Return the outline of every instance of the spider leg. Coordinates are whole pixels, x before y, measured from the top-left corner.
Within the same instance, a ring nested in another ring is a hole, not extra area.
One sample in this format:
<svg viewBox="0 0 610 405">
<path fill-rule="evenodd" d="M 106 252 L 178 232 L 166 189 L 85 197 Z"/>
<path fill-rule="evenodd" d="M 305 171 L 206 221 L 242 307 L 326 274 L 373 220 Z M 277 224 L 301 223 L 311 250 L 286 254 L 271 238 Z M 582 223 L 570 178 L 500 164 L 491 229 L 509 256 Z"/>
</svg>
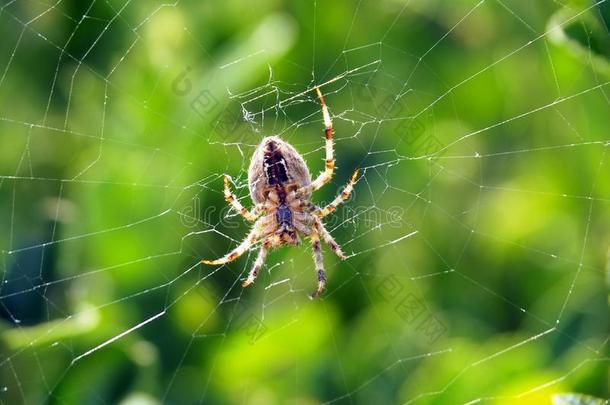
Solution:
<svg viewBox="0 0 610 405">
<path fill-rule="evenodd" d="M 266 256 L 270 246 L 269 242 L 264 242 L 262 245 L 254 264 L 248 275 L 247 279 L 242 283 L 242 287 L 246 287 L 253 283 L 257 276 L 264 263 Z"/>
<path fill-rule="evenodd" d="M 334 130 L 331 118 L 323 96 L 318 86 L 315 90 L 322 106 L 322 110 L 325 129 L 324 128 L 325 136 L 325 170 L 319 174 L 317 178 L 309 185 L 302 187 L 299 193 L 308 194 L 318 189 L 331 180 L 333 176 L 335 166 L 333 138 Z"/>
<path fill-rule="evenodd" d="M 330 249 L 340 258 L 343 260 L 347 259 L 347 257 L 342 251 L 340 246 L 334 239 L 326 229 L 319 219 L 315 218 L 314 226 L 321 236 L 325 243 L 329 245 Z"/>
<path fill-rule="evenodd" d="M 353 189 L 359 171 L 355 170 L 347 185 L 343 191 L 329 204 L 323 208 L 314 212 L 319 218 L 323 218 L 333 212 L 340 204 L 348 199 Z"/>
<path fill-rule="evenodd" d="M 261 220 L 257 221 L 252 229 L 245 239 L 233 250 L 224 256 L 218 259 L 212 260 L 202 260 L 201 263 L 211 265 L 217 265 L 229 263 L 237 259 L 244 253 L 251 248 L 261 234 L 262 225 L 265 224 Z"/>
<path fill-rule="evenodd" d="M 326 277 L 323 264 L 323 259 L 320 240 L 318 235 L 315 232 L 310 235 L 310 239 L 311 237 L 313 256 L 314 260 L 317 274 L 318 284 L 316 291 L 310 295 L 310 298 L 314 299 L 319 297 L 323 291 L 325 287 L 326 281 Z"/>
<path fill-rule="evenodd" d="M 248 221 L 255 221 L 261 213 L 256 206 L 253 213 L 245 208 L 239 201 L 235 195 L 231 192 L 229 184 L 229 179 L 226 174 L 224 177 L 224 197 L 227 202 Z"/>
<path fill-rule="evenodd" d="M 297 217 L 295 216 L 294 220 L 293 221 L 293 225 L 296 230 L 300 232 L 306 236 L 309 236 L 311 233 L 311 229 L 306 225 Z"/>
</svg>

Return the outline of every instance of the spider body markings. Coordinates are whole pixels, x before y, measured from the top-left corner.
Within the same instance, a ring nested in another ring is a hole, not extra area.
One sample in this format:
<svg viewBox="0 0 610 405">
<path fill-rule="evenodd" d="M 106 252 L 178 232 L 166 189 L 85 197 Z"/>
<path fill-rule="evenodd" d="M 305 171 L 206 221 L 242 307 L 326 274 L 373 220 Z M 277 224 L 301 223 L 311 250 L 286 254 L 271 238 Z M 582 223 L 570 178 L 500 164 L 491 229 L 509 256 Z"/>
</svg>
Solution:
<svg viewBox="0 0 610 405">
<path fill-rule="evenodd" d="M 335 164 L 333 145 L 333 128 L 331 118 L 320 90 L 316 87 L 316 91 L 321 104 L 325 131 L 325 170 L 313 181 L 303 158 L 292 145 L 276 136 L 265 137 L 253 153 L 248 172 L 249 192 L 255 205 L 252 211 L 244 208 L 230 189 L 228 175 L 224 177 L 224 199 L 247 220 L 254 222 L 252 229 L 245 239 L 232 251 L 221 258 L 214 260 L 202 260 L 203 264 L 218 265 L 234 261 L 260 240 L 261 246 L 254 264 L 242 286 L 245 287 L 253 283 L 263 265 L 268 251 L 284 245 L 298 245 L 301 241 L 300 236 L 310 238 L 318 283 L 317 290 L 310 296 L 317 299 L 323 291 L 326 281 L 321 246 L 321 240 L 328 244 L 332 251 L 342 259 L 347 259 L 340 247 L 323 225 L 321 219 L 335 210 L 338 205 L 347 200 L 356 181 L 358 170 L 354 172 L 344 190 L 327 206 L 320 208 L 311 202 L 311 194 L 331 180 L 334 172 Z"/>
</svg>

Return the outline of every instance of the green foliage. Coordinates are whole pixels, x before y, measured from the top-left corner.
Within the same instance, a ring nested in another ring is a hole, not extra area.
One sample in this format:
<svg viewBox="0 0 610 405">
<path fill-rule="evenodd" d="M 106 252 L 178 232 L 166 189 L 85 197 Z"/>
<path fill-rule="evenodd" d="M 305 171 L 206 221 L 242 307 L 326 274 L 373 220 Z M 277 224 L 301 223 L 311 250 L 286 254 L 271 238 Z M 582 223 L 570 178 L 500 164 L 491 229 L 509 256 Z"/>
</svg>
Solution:
<svg viewBox="0 0 610 405">
<path fill-rule="evenodd" d="M 461 403 L 591 405 L 609 397 L 610 199 L 609 155 L 610 3 L 505 1 L 256 2 L 230 1 L 136 2 L 68 0 L 51 7 L 44 2 L 6 2 L 0 12 L 0 403 L 248 404 L 387 403 L 446 404 Z M 197 265 L 200 259 L 221 256 L 245 236 L 249 225 L 224 207 L 222 173 L 230 174 L 239 198 L 249 206 L 246 171 L 252 150 L 264 135 L 279 134 L 298 148 L 315 175 L 323 168 L 323 140 L 320 107 L 310 88 L 321 83 L 335 123 L 337 168 L 333 182 L 313 196 L 316 203 L 332 200 L 357 166 L 362 174 L 351 200 L 326 220 L 333 236 L 352 256 L 342 263 L 325 250 L 329 286 L 321 301 L 306 299 L 316 280 L 308 245 L 273 251 L 255 284 L 244 291 L 239 285 L 254 260 L 252 253 L 222 268 Z"/>
</svg>

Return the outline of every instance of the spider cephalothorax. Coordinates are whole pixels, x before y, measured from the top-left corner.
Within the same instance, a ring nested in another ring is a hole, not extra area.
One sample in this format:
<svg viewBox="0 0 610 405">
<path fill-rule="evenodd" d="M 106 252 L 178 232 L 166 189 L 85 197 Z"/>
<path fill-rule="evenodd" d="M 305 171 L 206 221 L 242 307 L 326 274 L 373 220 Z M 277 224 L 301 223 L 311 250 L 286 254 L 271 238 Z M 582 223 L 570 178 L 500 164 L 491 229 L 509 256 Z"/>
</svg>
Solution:
<svg viewBox="0 0 610 405">
<path fill-rule="evenodd" d="M 268 250 L 283 245 L 296 245 L 300 243 L 300 234 L 311 240 L 318 281 L 318 287 L 311 297 L 318 297 L 324 289 L 326 278 L 323 265 L 320 238 L 342 259 L 346 257 L 320 220 L 335 210 L 338 205 L 349 197 L 359 171 L 355 171 L 343 192 L 324 208 L 317 207 L 310 200 L 312 193 L 331 180 L 334 170 L 335 162 L 333 150 L 333 128 L 329 113 L 320 90 L 316 88 L 317 94 L 321 103 L 325 129 L 326 147 L 325 170 L 312 182 L 309 171 L 303 158 L 292 145 L 275 136 L 264 138 L 253 154 L 248 173 L 249 186 L 251 197 L 255 205 L 252 211 L 245 209 L 230 190 L 228 177 L 224 176 L 224 194 L 227 201 L 248 220 L 255 222 L 251 231 L 240 245 L 222 258 L 214 260 L 203 260 L 202 263 L 215 265 L 227 263 L 235 260 L 260 240 L 261 246 L 257 259 L 242 286 L 245 287 L 253 283 L 263 265 Z"/>
</svg>

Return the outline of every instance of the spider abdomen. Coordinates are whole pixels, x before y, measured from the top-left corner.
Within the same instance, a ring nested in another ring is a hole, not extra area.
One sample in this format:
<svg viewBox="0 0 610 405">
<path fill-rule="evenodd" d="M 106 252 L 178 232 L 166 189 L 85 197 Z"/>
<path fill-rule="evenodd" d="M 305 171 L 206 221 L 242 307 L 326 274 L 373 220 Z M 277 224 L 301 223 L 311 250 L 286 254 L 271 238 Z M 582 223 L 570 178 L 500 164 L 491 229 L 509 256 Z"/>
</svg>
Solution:
<svg viewBox="0 0 610 405">
<path fill-rule="evenodd" d="M 252 199 L 255 203 L 265 203 L 269 189 L 276 189 L 278 186 L 283 189 L 289 185 L 293 185 L 298 188 L 311 184 L 311 179 L 309 171 L 304 160 L 294 147 L 280 138 L 275 136 L 271 136 L 263 139 L 253 154 L 249 169 L 249 178 L 250 192 Z"/>
<path fill-rule="evenodd" d="M 280 185 L 288 182 L 287 167 L 286 162 L 281 152 L 277 147 L 277 143 L 273 141 L 268 141 L 263 163 L 268 185 Z"/>
</svg>

